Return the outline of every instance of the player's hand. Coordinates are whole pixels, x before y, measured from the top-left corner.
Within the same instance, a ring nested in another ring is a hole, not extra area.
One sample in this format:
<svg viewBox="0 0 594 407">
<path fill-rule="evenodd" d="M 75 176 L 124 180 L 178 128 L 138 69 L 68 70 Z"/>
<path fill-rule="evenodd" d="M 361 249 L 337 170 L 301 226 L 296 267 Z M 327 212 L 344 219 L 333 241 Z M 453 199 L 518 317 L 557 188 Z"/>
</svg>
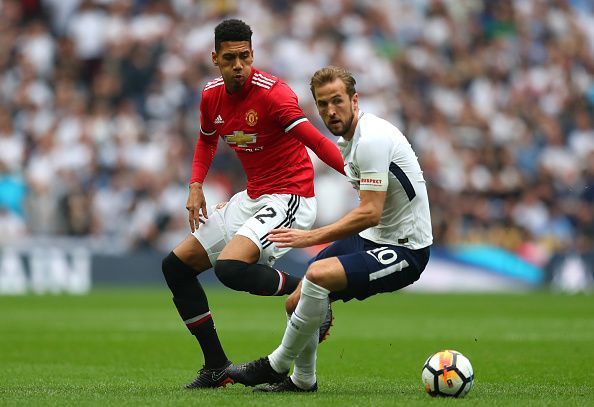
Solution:
<svg viewBox="0 0 594 407">
<path fill-rule="evenodd" d="M 189 221 L 192 234 L 198 228 L 200 223 L 205 223 L 205 219 L 208 219 L 208 214 L 206 204 L 206 202 L 202 188 L 202 184 L 196 182 L 191 184 L 190 184 L 188 197 L 186 207 L 189 213 Z"/>
<path fill-rule="evenodd" d="M 267 239 L 270 241 L 275 243 L 277 247 L 282 248 L 292 247 L 293 248 L 299 248 L 308 247 L 316 244 L 310 231 L 295 229 L 283 228 L 278 229 L 274 229 L 270 231 Z"/>
</svg>

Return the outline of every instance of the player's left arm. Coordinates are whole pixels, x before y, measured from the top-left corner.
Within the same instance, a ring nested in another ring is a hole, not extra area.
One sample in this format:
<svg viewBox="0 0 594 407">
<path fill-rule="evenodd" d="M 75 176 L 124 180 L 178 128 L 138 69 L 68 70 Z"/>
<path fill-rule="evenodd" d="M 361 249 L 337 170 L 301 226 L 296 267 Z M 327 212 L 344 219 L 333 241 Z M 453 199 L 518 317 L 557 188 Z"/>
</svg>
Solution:
<svg viewBox="0 0 594 407">
<path fill-rule="evenodd" d="M 275 229 L 270 232 L 268 240 L 275 242 L 278 247 L 306 247 L 318 244 L 339 240 L 379 224 L 383 212 L 388 184 L 388 175 L 392 146 L 388 138 L 371 136 L 360 142 L 357 148 L 356 159 L 360 169 L 360 201 L 359 206 L 334 223 L 313 230 L 307 231 L 292 229 Z"/>
</svg>

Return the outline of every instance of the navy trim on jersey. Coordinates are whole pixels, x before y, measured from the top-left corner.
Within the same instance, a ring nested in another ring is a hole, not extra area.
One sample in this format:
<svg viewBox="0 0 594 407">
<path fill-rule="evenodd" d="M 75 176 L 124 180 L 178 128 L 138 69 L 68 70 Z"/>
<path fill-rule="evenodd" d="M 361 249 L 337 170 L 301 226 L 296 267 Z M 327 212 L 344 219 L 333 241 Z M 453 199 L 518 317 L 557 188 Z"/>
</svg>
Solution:
<svg viewBox="0 0 594 407">
<path fill-rule="evenodd" d="M 411 201 L 415 198 L 416 194 L 413 186 L 403 170 L 396 164 L 392 162 L 389 168 L 390 171 L 398 180 L 407 194 L 409 201 Z"/>
</svg>

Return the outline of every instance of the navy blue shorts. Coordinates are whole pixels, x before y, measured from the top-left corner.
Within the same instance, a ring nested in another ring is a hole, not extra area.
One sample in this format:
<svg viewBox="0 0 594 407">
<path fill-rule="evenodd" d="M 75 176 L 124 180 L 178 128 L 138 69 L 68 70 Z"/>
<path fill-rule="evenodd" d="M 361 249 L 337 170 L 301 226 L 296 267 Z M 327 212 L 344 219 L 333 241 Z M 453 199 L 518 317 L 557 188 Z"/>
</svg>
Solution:
<svg viewBox="0 0 594 407">
<path fill-rule="evenodd" d="M 410 249 L 399 246 L 375 243 L 357 235 L 334 242 L 309 261 L 309 264 L 325 258 L 337 257 L 345 269 L 348 283 L 346 290 L 330 293 L 331 300 L 339 300 L 348 301 L 354 298 L 362 300 L 378 293 L 398 291 L 418 280 L 429 259 L 430 251 L 429 247 L 417 250 Z"/>
</svg>

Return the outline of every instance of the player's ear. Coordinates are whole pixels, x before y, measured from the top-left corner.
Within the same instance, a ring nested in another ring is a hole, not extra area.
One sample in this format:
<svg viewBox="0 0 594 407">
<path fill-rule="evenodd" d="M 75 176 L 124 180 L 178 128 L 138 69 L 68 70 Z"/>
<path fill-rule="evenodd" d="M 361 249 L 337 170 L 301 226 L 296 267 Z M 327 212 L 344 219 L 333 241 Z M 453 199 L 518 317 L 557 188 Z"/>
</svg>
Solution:
<svg viewBox="0 0 594 407">
<path fill-rule="evenodd" d="M 352 103 L 352 106 L 354 110 L 358 110 L 358 93 L 354 93 L 354 94 L 351 99 Z"/>
<path fill-rule="evenodd" d="M 217 58 L 217 54 L 214 50 L 211 54 L 211 58 L 214 65 L 217 66 L 218 66 Z"/>
</svg>

